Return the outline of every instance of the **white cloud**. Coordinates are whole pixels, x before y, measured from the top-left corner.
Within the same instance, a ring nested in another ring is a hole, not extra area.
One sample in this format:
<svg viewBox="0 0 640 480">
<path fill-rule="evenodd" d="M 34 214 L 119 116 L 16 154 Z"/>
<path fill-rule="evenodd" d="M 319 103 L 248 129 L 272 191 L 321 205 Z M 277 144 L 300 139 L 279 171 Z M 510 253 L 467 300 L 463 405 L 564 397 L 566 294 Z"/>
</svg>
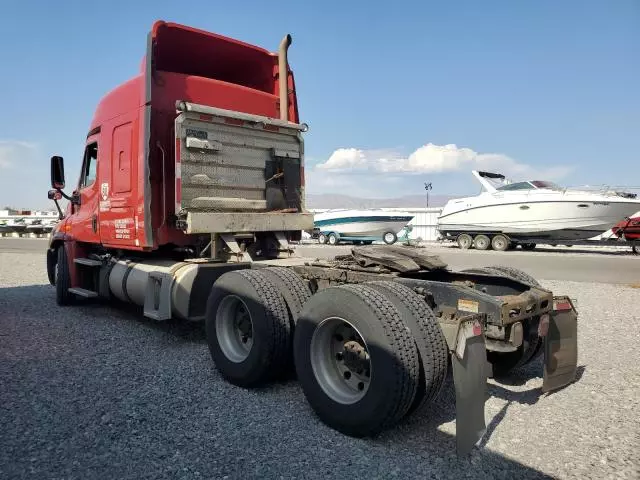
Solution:
<svg viewBox="0 0 640 480">
<path fill-rule="evenodd" d="M 377 155 L 376 152 L 353 148 L 341 148 L 334 151 L 327 161 L 316 166 L 318 170 L 341 172 L 359 170 L 366 170 L 370 172 L 401 174 L 409 174 L 440 173 L 474 169 L 490 169 L 497 170 L 504 174 L 518 176 L 541 172 L 531 166 L 519 163 L 508 156 L 500 153 L 479 153 L 469 148 L 459 147 L 454 144 L 440 146 L 429 143 L 419 148 L 408 156 L 404 156 L 387 151 L 385 155 Z M 565 166 L 547 170 L 542 172 L 557 178 L 569 172 Z"/>
<path fill-rule="evenodd" d="M 441 174 L 457 172 L 469 173 L 472 169 L 497 172 L 516 179 L 527 178 L 533 176 L 550 180 L 557 180 L 568 174 L 573 169 L 564 165 L 548 168 L 537 168 L 517 161 L 507 155 L 500 153 L 479 153 L 472 149 L 451 144 L 441 146 L 428 143 L 407 156 L 393 150 L 369 150 L 353 148 L 341 148 L 334 151 L 327 160 L 308 170 L 307 181 L 308 191 L 316 193 L 339 189 L 345 193 L 353 192 L 366 193 L 373 195 L 383 195 L 382 189 L 399 180 L 426 174 Z"/>
</svg>

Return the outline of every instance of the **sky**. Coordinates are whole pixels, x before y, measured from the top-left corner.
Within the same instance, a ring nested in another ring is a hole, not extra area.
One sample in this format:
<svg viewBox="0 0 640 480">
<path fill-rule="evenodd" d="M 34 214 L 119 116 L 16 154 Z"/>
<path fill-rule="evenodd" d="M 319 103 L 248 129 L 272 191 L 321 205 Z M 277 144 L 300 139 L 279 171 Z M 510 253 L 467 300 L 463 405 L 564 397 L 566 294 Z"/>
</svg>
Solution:
<svg viewBox="0 0 640 480">
<path fill-rule="evenodd" d="M 293 38 L 288 60 L 295 73 L 301 119 L 311 127 L 305 138 L 307 193 L 338 193 L 371 198 L 385 198 L 424 193 L 424 182 L 432 183 L 432 195 L 476 194 L 480 187 L 470 173 L 472 169 L 497 171 L 517 180 L 534 177 L 566 185 L 640 186 L 640 0 L 580 0 L 515 2 L 507 0 L 352 2 L 283 2 L 283 11 L 277 10 L 277 2 L 192 0 L 188 2 L 127 0 L 103 2 L 2 1 L 0 11 L 0 89 L 3 109 L 0 119 L 0 207 L 38 208 L 52 207 L 46 196 L 49 186 L 49 157 L 63 155 L 68 185 L 77 179 L 84 141 L 96 104 L 105 93 L 137 73 L 145 48 L 146 35 L 156 19 L 181 23 L 236 38 L 275 51 L 282 36 L 289 32 Z"/>
</svg>

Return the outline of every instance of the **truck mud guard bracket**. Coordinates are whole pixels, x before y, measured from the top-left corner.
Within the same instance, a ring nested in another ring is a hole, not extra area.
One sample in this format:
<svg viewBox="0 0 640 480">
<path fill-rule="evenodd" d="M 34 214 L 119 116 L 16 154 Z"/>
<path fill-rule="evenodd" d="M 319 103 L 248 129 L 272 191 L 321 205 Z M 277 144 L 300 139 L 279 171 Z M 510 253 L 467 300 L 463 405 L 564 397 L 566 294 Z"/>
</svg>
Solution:
<svg viewBox="0 0 640 480">
<path fill-rule="evenodd" d="M 466 455 L 480 442 L 486 430 L 486 425 L 484 412 L 487 395 L 487 381 L 489 369 L 486 357 L 485 338 L 483 332 L 483 327 L 485 320 L 485 314 L 471 314 L 439 321 L 448 346 L 451 357 L 456 398 L 456 446 L 458 455 Z"/>
</svg>

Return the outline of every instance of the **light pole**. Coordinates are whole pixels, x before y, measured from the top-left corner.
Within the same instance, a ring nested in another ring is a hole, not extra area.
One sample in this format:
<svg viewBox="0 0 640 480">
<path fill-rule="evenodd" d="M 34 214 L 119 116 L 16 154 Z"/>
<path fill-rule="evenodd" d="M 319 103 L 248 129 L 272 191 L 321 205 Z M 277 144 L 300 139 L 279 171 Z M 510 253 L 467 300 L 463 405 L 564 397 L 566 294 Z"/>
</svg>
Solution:
<svg viewBox="0 0 640 480">
<path fill-rule="evenodd" d="M 429 192 L 432 188 L 432 183 L 426 183 L 425 181 L 424 187 L 425 185 L 425 189 L 427 192 L 427 208 L 429 208 Z"/>
</svg>

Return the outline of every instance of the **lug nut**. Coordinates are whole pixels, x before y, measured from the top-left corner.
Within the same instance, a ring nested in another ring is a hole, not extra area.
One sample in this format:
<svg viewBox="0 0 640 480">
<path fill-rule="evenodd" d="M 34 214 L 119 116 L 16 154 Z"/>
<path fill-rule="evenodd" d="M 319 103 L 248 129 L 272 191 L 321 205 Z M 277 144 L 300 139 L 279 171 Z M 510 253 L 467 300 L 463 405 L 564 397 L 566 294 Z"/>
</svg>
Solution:
<svg viewBox="0 0 640 480">
<path fill-rule="evenodd" d="M 344 375 L 343 373 L 345 379 L 348 380 L 351 378 L 351 373 L 350 371 L 346 371 L 345 373 L 344 371 Z"/>
<path fill-rule="evenodd" d="M 358 389 L 362 391 L 363 389 L 364 391 L 364 384 L 363 382 L 359 382 L 358 385 Z"/>
</svg>

